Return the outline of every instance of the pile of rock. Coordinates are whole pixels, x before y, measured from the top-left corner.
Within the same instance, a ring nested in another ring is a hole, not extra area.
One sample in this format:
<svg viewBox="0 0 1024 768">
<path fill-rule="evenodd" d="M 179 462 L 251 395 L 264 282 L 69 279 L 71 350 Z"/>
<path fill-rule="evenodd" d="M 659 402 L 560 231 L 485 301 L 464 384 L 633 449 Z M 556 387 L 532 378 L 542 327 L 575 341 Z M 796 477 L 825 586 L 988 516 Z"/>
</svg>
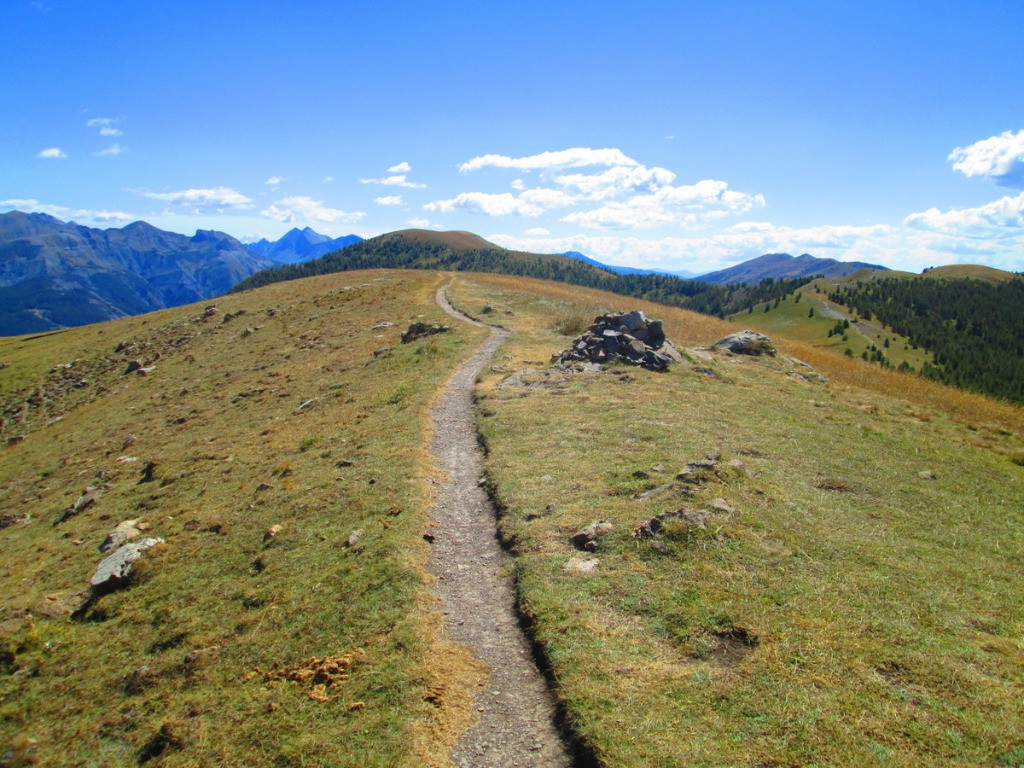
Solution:
<svg viewBox="0 0 1024 768">
<path fill-rule="evenodd" d="M 409 327 L 401 336 L 402 343 L 407 343 L 431 335 L 448 332 L 450 328 L 446 325 L 432 324 L 428 324 L 421 322 L 414 322 Z"/>
<path fill-rule="evenodd" d="M 597 363 L 618 361 L 641 366 L 652 370 L 661 371 L 667 370 L 672 362 L 683 362 L 683 358 L 671 341 L 666 338 L 662 320 L 648 320 L 642 311 L 634 311 L 598 316 L 588 330 L 574 340 L 568 348 L 552 356 L 552 363 L 564 363 L 572 361 L 588 361 Z"/>
</svg>

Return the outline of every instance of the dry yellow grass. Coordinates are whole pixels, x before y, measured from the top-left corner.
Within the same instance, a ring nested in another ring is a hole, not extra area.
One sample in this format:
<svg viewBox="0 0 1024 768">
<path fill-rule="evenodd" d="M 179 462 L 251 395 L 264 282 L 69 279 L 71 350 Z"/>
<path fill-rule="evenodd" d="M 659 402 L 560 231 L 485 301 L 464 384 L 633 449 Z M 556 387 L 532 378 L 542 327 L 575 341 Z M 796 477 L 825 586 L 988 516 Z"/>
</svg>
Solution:
<svg viewBox="0 0 1024 768">
<path fill-rule="evenodd" d="M 1024 435 L 1024 409 L 913 375 L 886 369 L 807 344 L 779 337 L 775 340 L 783 353 L 808 362 L 838 385 L 899 398 L 922 408 L 943 413 L 966 424 L 1012 430 L 1019 435 Z M 681 346 L 705 346 L 738 329 L 736 324 L 685 310 L 578 287 L 514 277 L 483 275 L 473 275 L 473 283 L 508 291 L 522 290 L 536 296 L 564 303 L 574 311 L 593 316 L 599 312 L 625 307 L 641 309 L 651 316 L 664 319 L 669 337 Z M 528 332 L 552 322 L 553 318 L 538 314 L 517 321 L 502 317 L 497 321 Z"/>
<path fill-rule="evenodd" d="M 705 347 L 736 326 L 684 312 L 574 288 L 475 275 L 458 277 L 452 298 L 476 315 L 487 304 L 496 320 L 514 331 L 496 366 L 479 384 L 480 430 L 489 452 L 488 473 L 503 508 L 501 531 L 516 549 L 520 600 L 551 665 L 571 721 L 604 765 L 628 768 L 646 766 L 852 765 L 934 766 L 1017 765 L 1024 757 L 1024 742 L 1015 728 L 1024 716 L 1019 693 L 1024 683 L 1024 625 L 1017 560 L 1024 555 L 1024 481 L 1015 462 L 1021 444 L 1019 410 L 779 339 L 782 355 L 770 360 L 713 355 L 662 375 L 619 366 L 600 376 L 556 374 L 547 369 L 548 356 L 570 340 L 557 332 L 563 317 L 636 307 L 665 320 L 668 335 L 683 347 Z M 720 453 L 723 472 L 693 485 L 674 478 L 687 462 Z M 578 553 L 569 542 L 574 532 L 597 519 L 614 524 L 593 553 Z M 658 537 L 635 538 L 632 531 L 653 515 L 684 509 L 706 526 L 670 516 Z M 828 384 L 815 381 L 786 355 L 805 360 L 829 377 Z M 593 572 L 570 571 L 573 558 L 597 558 Z M 528 367 L 523 386 L 505 380 Z"/>
<path fill-rule="evenodd" d="M 426 589 L 426 476 L 432 471 L 423 445 L 431 397 L 483 335 L 479 329 L 453 325 L 452 332 L 403 346 L 398 336 L 413 319 L 446 322 L 433 297 L 442 277 L 431 273 L 374 271 L 322 277 L 224 297 L 206 318 L 202 304 L 31 339 L 0 341 L 0 388 L 6 401 L 44 394 L 3 426 L 3 436 L 27 435 L 25 441 L 0 448 L 0 506 L 31 519 L 4 527 L 0 627 L 4 668 L 0 678 L 0 745 L 18 744 L 39 765 L 308 765 L 441 765 L 454 738 L 472 715 L 467 703 L 480 671 L 464 650 L 440 640 L 434 604 Z M 102 558 L 96 547 L 119 521 L 137 518 L 167 543 L 139 563 L 131 588 L 102 597 L 73 622 L 66 613 Z M 344 675 L 306 684 L 270 673 L 324 657 L 360 659 Z M 89 485 L 103 493 L 93 506 L 57 526 L 53 521 Z M 132 358 L 154 368 L 145 376 L 123 373 Z M 151 483 L 139 470 L 153 462 Z"/>
</svg>

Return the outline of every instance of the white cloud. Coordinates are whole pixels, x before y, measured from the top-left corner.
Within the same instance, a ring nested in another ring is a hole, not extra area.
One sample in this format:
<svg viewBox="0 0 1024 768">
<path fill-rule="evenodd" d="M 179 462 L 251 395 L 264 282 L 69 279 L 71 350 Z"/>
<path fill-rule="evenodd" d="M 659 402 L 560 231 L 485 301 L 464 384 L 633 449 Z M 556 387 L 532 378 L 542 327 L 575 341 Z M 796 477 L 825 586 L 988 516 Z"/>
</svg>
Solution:
<svg viewBox="0 0 1024 768">
<path fill-rule="evenodd" d="M 879 262 L 881 249 L 896 255 L 899 234 L 890 227 L 882 225 L 864 227 L 838 226 L 824 226 L 800 229 L 757 223 L 755 227 L 735 226 L 720 234 L 701 237 L 668 237 L 652 239 L 630 236 L 580 234 L 566 237 L 519 237 L 505 234 L 489 235 L 488 239 L 510 249 L 555 253 L 576 250 L 603 262 L 616 265 L 673 270 L 688 270 L 700 273 L 712 271 L 770 252 L 787 252 L 797 255 L 813 249 L 818 256 L 874 262 Z M 922 262 L 923 267 L 935 259 L 933 254 Z"/>
<path fill-rule="evenodd" d="M 624 202 L 612 201 L 597 209 L 574 212 L 564 217 L 562 221 L 593 229 L 615 229 L 648 228 L 671 225 L 693 226 L 731 214 L 742 213 L 765 204 L 763 196 L 743 193 L 728 189 L 728 185 L 725 181 L 707 179 L 692 185 L 659 187 L 651 194 L 633 196 Z"/>
<path fill-rule="evenodd" d="M 116 142 L 107 148 L 94 153 L 97 156 L 116 156 L 122 154 L 124 150 L 119 143 Z"/>
<path fill-rule="evenodd" d="M 9 199 L 0 201 L 0 210 L 7 211 L 16 210 L 28 213 L 44 213 L 66 221 L 74 220 L 80 223 L 104 224 L 111 223 L 121 223 L 135 221 L 138 217 L 123 212 L 102 210 L 97 211 L 84 209 L 74 209 L 63 206 L 48 204 L 43 204 L 34 199 Z"/>
<path fill-rule="evenodd" d="M 281 199 L 260 212 L 262 216 L 281 222 L 290 223 L 322 222 L 329 223 L 352 223 L 358 221 L 367 215 L 363 212 L 349 212 L 325 206 L 322 201 L 318 201 L 306 196 L 297 196 Z"/>
<path fill-rule="evenodd" d="M 953 162 L 953 169 L 962 172 L 968 177 L 981 176 L 992 178 L 998 185 L 1016 188 L 1024 188 L 1024 129 L 1015 133 L 1008 131 L 973 144 L 967 147 L 957 147 L 947 158 Z"/>
<path fill-rule="evenodd" d="M 524 235 L 532 237 L 547 236 L 551 234 L 549 230 L 545 228 L 541 227 L 534 227 L 536 228 L 531 228 L 524 231 Z"/>
<path fill-rule="evenodd" d="M 116 125 L 119 121 L 118 119 L 105 117 L 98 117 L 86 121 L 85 126 L 98 129 L 99 135 L 106 137 L 117 137 L 124 134 Z"/>
<path fill-rule="evenodd" d="M 334 181 L 335 180 L 333 176 L 327 176 L 323 179 L 323 183 L 330 183 Z"/>
<path fill-rule="evenodd" d="M 64 151 L 57 147 L 52 147 L 44 149 L 37 153 L 36 157 L 46 159 L 63 159 L 67 158 L 67 155 Z"/>
<path fill-rule="evenodd" d="M 645 191 L 652 192 L 665 185 L 671 184 L 676 178 L 676 174 L 666 169 L 658 167 L 650 168 L 637 165 L 614 167 L 597 174 L 567 174 L 555 177 L 555 182 L 563 186 L 574 188 L 592 200 L 600 200 L 625 193 Z"/>
<path fill-rule="evenodd" d="M 386 206 L 394 206 L 403 204 L 403 199 L 402 195 L 394 195 L 392 196 L 384 196 L 373 199 L 375 203 Z"/>
<path fill-rule="evenodd" d="M 278 176 L 270 176 L 264 183 L 265 185 L 270 186 L 276 186 L 283 182 L 285 178 Z"/>
<path fill-rule="evenodd" d="M 414 218 L 405 222 L 410 226 L 418 228 L 427 228 L 432 226 L 431 222 L 427 219 L 418 218 Z"/>
<path fill-rule="evenodd" d="M 403 174 L 411 172 L 411 165 L 407 162 L 404 161 L 387 169 L 388 173 Z"/>
<path fill-rule="evenodd" d="M 517 215 L 522 216 L 539 216 L 545 211 L 541 206 L 521 200 L 508 193 L 493 194 L 478 192 L 461 193 L 452 199 L 435 201 L 424 205 L 424 209 L 433 212 L 442 212 L 463 211 L 476 214 L 495 216 Z"/>
<path fill-rule="evenodd" d="M 913 213 L 905 218 L 904 224 L 915 229 L 931 231 L 946 234 L 954 234 L 970 238 L 1012 238 L 1024 241 L 1024 192 L 1014 197 L 1007 196 L 978 207 L 959 209 L 953 209 L 943 212 L 935 208 L 919 213 Z"/>
<path fill-rule="evenodd" d="M 198 213 L 230 209 L 245 209 L 252 208 L 253 200 L 229 187 L 220 186 L 213 188 L 196 188 L 164 193 L 146 192 L 141 193 L 146 197 L 167 202 L 173 205 L 189 208 Z"/>
<path fill-rule="evenodd" d="M 460 210 L 499 216 L 512 214 L 534 216 L 556 208 L 576 208 L 560 220 L 590 229 L 622 229 L 673 226 L 691 227 L 730 215 L 742 213 L 765 204 L 764 197 L 730 190 L 724 181 L 706 180 L 690 185 L 671 186 L 678 176 L 666 168 L 644 166 L 618 149 L 571 148 L 518 158 L 501 155 L 487 155 L 474 158 L 459 166 L 463 172 L 489 167 L 507 168 L 525 171 L 539 170 L 546 184 L 530 189 L 521 177 L 511 183 L 518 195 L 465 192 L 452 199 L 433 202 L 428 210 Z M 592 172 L 576 170 L 570 173 L 560 171 L 607 165 Z M 588 202 L 604 203 L 596 208 L 586 206 Z"/>
<path fill-rule="evenodd" d="M 569 206 L 574 204 L 580 199 L 561 190 L 546 188 L 534 188 L 523 191 L 519 196 L 519 199 L 527 203 L 535 204 L 546 209 L 550 209 Z"/>
<path fill-rule="evenodd" d="M 570 148 L 565 150 L 544 152 L 535 155 L 517 158 L 502 155 L 490 154 L 473 158 L 459 166 L 459 170 L 464 173 L 487 167 L 512 168 L 522 170 L 535 170 L 582 167 L 597 165 L 604 166 L 634 166 L 639 164 L 617 149 Z"/>
<path fill-rule="evenodd" d="M 872 225 L 865 226 L 825 225 L 803 228 L 780 226 L 765 222 L 741 222 L 717 234 L 707 236 L 647 238 L 625 235 L 579 233 L 569 236 L 490 234 L 487 239 L 510 249 L 559 254 L 573 249 L 608 264 L 669 270 L 687 270 L 700 274 L 724 268 L 767 253 L 786 252 L 795 255 L 808 252 L 815 256 L 870 263 L 917 272 L 926 267 L 969 261 L 1012 271 L 1024 269 L 1021 254 L 1024 250 L 1024 229 L 1019 228 L 1000 237 L 984 237 L 980 229 L 966 233 L 955 229 L 939 231 L 908 226 Z"/>
<path fill-rule="evenodd" d="M 409 188 L 425 188 L 426 184 L 417 183 L 408 181 L 407 176 L 403 174 L 398 174 L 380 178 L 362 178 L 358 181 L 363 184 L 375 184 L 387 186 L 397 186 Z"/>
</svg>

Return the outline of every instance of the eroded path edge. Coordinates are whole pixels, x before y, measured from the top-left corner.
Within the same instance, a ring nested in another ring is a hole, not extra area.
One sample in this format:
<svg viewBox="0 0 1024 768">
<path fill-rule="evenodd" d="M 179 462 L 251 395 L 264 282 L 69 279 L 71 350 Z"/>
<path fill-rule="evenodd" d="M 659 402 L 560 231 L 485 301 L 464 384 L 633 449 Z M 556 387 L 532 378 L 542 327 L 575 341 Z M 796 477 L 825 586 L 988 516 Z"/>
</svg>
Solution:
<svg viewBox="0 0 1024 768">
<path fill-rule="evenodd" d="M 472 393 L 476 377 L 506 338 L 509 332 L 492 327 L 490 337 L 455 373 L 432 410 L 433 432 L 431 450 L 437 466 L 447 474 L 431 514 L 434 541 L 430 569 L 435 576 L 444 619 L 444 632 L 452 639 L 465 645 L 491 669 L 488 678 L 475 695 L 472 705 L 480 717 L 462 736 L 451 754 L 451 764 L 459 768 L 490 766 L 539 766 L 566 767 L 572 762 L 556 728 L 554 702 L 516 617 L 514 585 L 502 569 L 510 556 L 501 548 L 496 533 L 497 518 L 494 508 L 479 481 L 483 474 L 483 457 L 475 433 Z M 437 302 L 446 312 L 463 322 L 486 327 L 451 307 L 444 286 L 437 291 Z"/>
</svg>

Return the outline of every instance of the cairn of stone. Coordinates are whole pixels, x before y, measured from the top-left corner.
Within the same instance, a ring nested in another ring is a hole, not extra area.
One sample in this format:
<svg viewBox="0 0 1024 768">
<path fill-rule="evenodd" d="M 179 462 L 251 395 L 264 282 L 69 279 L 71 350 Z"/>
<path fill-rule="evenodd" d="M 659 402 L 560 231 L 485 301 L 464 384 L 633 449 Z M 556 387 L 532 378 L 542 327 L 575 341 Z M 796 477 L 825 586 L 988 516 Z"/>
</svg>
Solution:
<svg viewBox="0 0 1024 768">
<path fill-rule="evenodd" d="M 682 362 L 683 358 L 671 341 L 666 338 L 662 321 L 647 318 L 643 312 L 635 310 L 630 312 L 615 313 L 596 317 L 594 323 L 566 349 L 552 356 L 552 363 L 566 363 L 576 361 L 587 361 L 596 363 L 619 362 L 635 365 L 657 371 L 666 371 L 673 362 Z"/>
</svg>

